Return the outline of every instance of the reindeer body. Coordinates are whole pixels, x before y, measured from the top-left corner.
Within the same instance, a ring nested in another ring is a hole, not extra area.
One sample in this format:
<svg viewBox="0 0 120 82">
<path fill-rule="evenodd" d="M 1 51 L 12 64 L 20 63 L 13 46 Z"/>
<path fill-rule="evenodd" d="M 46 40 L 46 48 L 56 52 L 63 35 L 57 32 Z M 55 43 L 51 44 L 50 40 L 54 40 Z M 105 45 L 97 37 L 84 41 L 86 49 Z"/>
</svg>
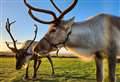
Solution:
<svg viewBox="0 0 120 82">
<path fill-rule="evenodd" d="M 105 14 L 99 14 L 99 15 L 92 17 L 92 18 L 82 22 L 76 22 L 71 26 L 72 30 L 72 32 L 69 38 L 69 40 L 67 44 L 69 48 L 76 52 L 80 53 L 84 53 L 88 55 L 94 54 L 94 53 L 98 51 L 102 51 L 106 52 L 108 48 L 111 44 L 111 41 L 114 41 L 115 44 L 113 45 L 117 45 L 117 53 L 119 53 L 120 51 L 120 17 L 113 16 Z"/>
<path fill-rule="evenodd" d="M 56 31 L 54 32 L 51 31 L 55 28 L 52 24 L 49 29 L 50 29 L 46 35 L 41 39 L 34 49 L 34 52 L 39 53 L 45 53 L 40 50 L 42 50 L 47 52 L 47 49 L 49 52 L 49 49 L 45 48 L 43 50 L 42 46 L 47 45 L 48 45 L 52 44 L 58 46 L 56 47 L 61 47 L 64 45 L 62 44 L 56 45 L 59 43 L 61 43 L 65 41 L 65 38 L 67 35 L 68 30 L 72 29 L 70 30 L 72 31 L 71 34 L 67 37 L 69 37 L 69 40 L 66 41 L 66 45 L 68 48 L 76 53 L 77 53 L 86 57 L 87 56 L 95 56 L 96 64 L 96 74 L 97 82 L 102 82 L 103 80 L 103 55 L 100 53 L 103 52 L 107 55 L 108 59 L 109 66 L 108 64 L 109 72 L 109 82 L 116 82 L 115 75 L 116 61 L 116 57 L 120 52 L 120 17 L 110 15 L 106 14 L 100 14 L 98 15 L 93 17 L 85 21 L 81 22 L 73 22 L 70 27 L 68 23 L 67 32 L 65 33 L 63 32 L 63 28 L 64 29 L 67 27 L 62 28 L 62 26 L 61 27 L 61 31 L 60 29 L 56 29 Z M 44 38 L 45 38 L 50 42 L 45 41 Z M 64 23 L 59 24 L 61 25 L 64 25 Z M 65 22 L 67 21 L 63 21 L 61 22 Z M 58 33 L 62 32 L 61 33 L 61 34 Z M 54 48 L 54 47 L 55 46 L 51 47 Z M 71 20 L 68 22 L 69 23 Z M 60 27 L 55 27 L 58 28 Z M 40 45 L 43 44 L 45 45 Z M 51 48 L 50 46 L 49 48 Z"/>
<path fill-rule="evenodd" d="M 28 79 L 28 74 L 29 62 L 30 60 L 34 60 L 34 66 L 33 64 L 34 70 L 33 80 L 37 79 L 36 78 L 36 74 L 39 67 L 41 63 L 41 57 L 37 57 L 39 56 L 33 52 L 34 47 L 37 43 L 38 42 L 34 42 L 36 38 L 37 32 L 37 28 L 38 30 L 37 25 L 34 25 L 36 28 L 34 32 L 35 32 L 35 36 L 34 36 L 33 40 L 27 40 L 23 46 L 21 47 L 23 48 L 18 49 L 16 43 L 16 41 L 13 36 L 11 32 L 11 26 L 14 22 L 15 23 L 15 22 L 16 21 L 12 22 L 11 23 L 7 17 L 6 25 L 6 27 L 5 25 L 6 30 L 10 36 L 13 42 L 13 47 L 10 46 L 8 42 L 6 42 L 7 47 L 14 53 L 15 53 L 16 63 L 16 70 L 18 70 L 22 68 L 24 66 L 26 69 L 26 74 L 24 78 L 24 79 Z M 52 61 L 50 56 L 46 56 L 48 59 L 51 65 L 52 69 L 52 74 L 54 74 L 54 70 Z"/>
</svg>

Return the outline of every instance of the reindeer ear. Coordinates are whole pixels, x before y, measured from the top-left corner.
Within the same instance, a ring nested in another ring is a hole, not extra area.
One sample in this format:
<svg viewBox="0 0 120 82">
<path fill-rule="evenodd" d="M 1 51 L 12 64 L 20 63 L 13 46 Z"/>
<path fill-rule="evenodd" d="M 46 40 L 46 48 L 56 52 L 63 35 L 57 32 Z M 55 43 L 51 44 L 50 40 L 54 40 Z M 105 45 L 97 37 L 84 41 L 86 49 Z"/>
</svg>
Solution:
<svg viewBox="0 0 120 82">
<path fill-rule="evenodd" d="M 66 21 L 65 25 L 65 29 L 67 29 L 71 27 L 73 25 L 75 17 L 74 17 L 70 18 L 70 19 Z"/>
</svg>

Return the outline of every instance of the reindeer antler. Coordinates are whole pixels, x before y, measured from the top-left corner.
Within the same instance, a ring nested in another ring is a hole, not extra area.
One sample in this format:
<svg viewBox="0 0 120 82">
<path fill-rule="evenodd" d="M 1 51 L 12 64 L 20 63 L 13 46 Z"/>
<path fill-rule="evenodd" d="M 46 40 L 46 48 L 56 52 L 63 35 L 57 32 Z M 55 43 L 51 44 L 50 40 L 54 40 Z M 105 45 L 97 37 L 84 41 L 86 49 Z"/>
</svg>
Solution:
<svg viewBox="0 0 120 82">
<path fill-rule="evenodd" d="M 27 0 L 24 0 L 25 5 L 29 8 L 29 11 L 28 12 L 31 17 L 35 20 L 41 23 L 47 24 L 54 23 L 57 19 L 57 17 L 54 12 L 53 12 L 49 10 L 42 9 L 38 8 L 36 8 L 27 3 Z M 40 19 L 39 19 L 32 14 L 32 10 L 38 12 L 40 12 L 48 14 L 52 16 L 53 16 L 54 19 L 51 21 L 44 21 Z"/>
<path fill-rule="evenodd" d="M 58 18 L 58 20 L 61 20 L 64 16 L 66 14 L 72 10 L 75 6 L 77 4 L 78 0 L 74 0 L 71 5 L 62 12 L 56 5 L 53 0 L 50 0 L 50 1 L 55 8 L 60 14 L 61 12 L 61 14 Z"/>
<path fill-rule="evenodd" d="M 9 46 L 9 44 L 6 40 L 6 44 L 9 49 L 10 49 L 14 52 L 16 52 L 18 50 L 16 44 L 17 41 L 15 40 L 11 33 L 11 28 L 10 28 L 12 24 L 16 22 L 16 21 L 11 22 L 10 24 L 9 19 L 10 18 L 7 18 L 6 27 L 5 25 L 6 29 L 6 30 L 10 36 L 13 42 L 14 46 L 14 48 Z"/>
<path fill-rule="evenodd" d="M 33 25 L 36 27 L 36 28 L 34 32 L 35 34 L 33 39 L 27 47 L 26 50 L 28 50 L 31 45 L 32 45 L 36 38 L 38 30 L 38 28 L 36 24 Z"/>
<path fill-rule="evenodd" d="M 56 5 L 53 0 L 50 0 L 50 1 L 55 8 L 59 13 L 63 13 L 62 12 Z"/>
<path fill-rule="evenodd" d="M 67 8 L 62 12 L 55 4 L 53 1 L 54 0 L 50 0 L 50 1 L 59 13 L 61 13 L 61 14 L 58 18 L 56 15 L 53 11 L 43 9 L 37 8 L 36 8 L 32 6 L 28 3 L 27 4 L 27 0 L 24 0 L 25 5 L 29 8 L 29 11 L 28 12 L 31 17 L 36 21 L 44 24 L 48 24 L 55 23 L 62 19 L 64 16 L 66 14 L 72 10 L 75 6 L 78 1 L 79 0 L 73 0 L 73 3 Z M 40 12 L 48 14 L 52 16 L 53 16 L 53 20 L 49 21 L 45 21 L 38 18 L 34 15 L 33 15 L 32 11 Z"/>
<path fill-rule="evenodd" d="M 75 6 L 77 4 L 78 0 L 73 0 L 72 4 L 62 12 L 60 16 L 59 15 L 58 20 L 61 20 L 64 16 L 66 14 L 72 10 Z"/>
</svg>

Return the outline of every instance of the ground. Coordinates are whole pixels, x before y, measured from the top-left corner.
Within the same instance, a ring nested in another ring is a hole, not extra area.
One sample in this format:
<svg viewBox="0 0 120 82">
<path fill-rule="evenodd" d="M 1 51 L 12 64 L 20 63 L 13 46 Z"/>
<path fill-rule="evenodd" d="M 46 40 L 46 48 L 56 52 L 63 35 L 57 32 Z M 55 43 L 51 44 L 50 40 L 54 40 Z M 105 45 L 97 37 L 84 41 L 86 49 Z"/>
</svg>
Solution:
<svg viewBox="0 0 120 82">
<path fill-rule="evenodd" d="M 42 59 L 43 63 L 42 61 L 41 67 L 40 67 L 37 75 L 38 79 L 39 80 L 33 82 L 96 82 L 95 79 L 96 81 L 95 72 L 95 64 L 94 60 L 90 62 L 83 62 L 76 58 L 53 58 L 54 65 L 55 69 L 55 76 L 53 77 L 51 77 L 51 68 L 49 63 L 47 59 L 46 58 Z M 0 82 L 25 82 L 22 80 L 22 76 L 23 77 L 25 73 L 25 69 L 22 69 L 18 71 L 15 70 L 15 58 L 0 58 Z M 116 71 L 117 75 L 116 73 L 117 82 L 120 82 L 120 66 L 118 63 L 117 65 Z M 31 65 L 29 70 L 30 74 L 29 72 L 30 77 L 32 77 L 32 73 L 33 71 L 32 66 L 32 62 L 31 60 Z M 27 82 L 32 82 L 32 80 L 28 80 L 30 81 L 24 81 Z M 107 67 L 106 64 L 105 67 Z"/>
</svg>

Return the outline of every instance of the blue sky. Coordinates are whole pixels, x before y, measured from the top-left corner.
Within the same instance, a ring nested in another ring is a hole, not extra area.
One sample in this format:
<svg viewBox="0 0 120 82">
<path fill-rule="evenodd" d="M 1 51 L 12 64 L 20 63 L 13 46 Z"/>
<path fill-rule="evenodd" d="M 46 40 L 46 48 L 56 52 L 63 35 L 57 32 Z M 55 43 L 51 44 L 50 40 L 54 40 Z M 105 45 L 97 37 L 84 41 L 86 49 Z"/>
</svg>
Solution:
<svg viewBox="0 0 120 82">
<path fill-rule="evenodd" d="M 10 18 L 10 21 L 16 21 L 16 23 L 12 25 L 12 32 L 16 40 L 17 39 L 19 41 L 24 41 L 30 39 L 32 39 L 33 35 L 34 26 L 32 25 L 37 24 L 39 28 L 37 38 L 36 40 L 40 40 L 44 35 L 47 31 L 48 29 L 48 25 L 38 23 L 35 21 L 28 15 L 27 10 L 28 10 L 26 6 L 24 5 L 23 0 L 0 0 L 0 38 L 1 36 L 0 41 L 2 40 L 3 41 L 8 40 L 10 41 L 9 35 L 7 33 L 4 28 L 5 26 L 6 18 Z M 66 15 L 64 19 L 68 19 L 73 16 L 76 16 L 75 21 L 82 21 L 86 19 L 86 18 L 90 16 L 94 16 L 99 13 L 106 13 L 118 16 L 120 16 L 120 0 L 78 0 L 78 2 L 76 6 L 71 12 Z M 29 3 L 34 6 L 40 8 L 49 9 L 55 12 L 56 12 L 57 16 L 59 16 L 59 13 L 55 11 L 54 7 L 51 4 L 49 0 L 29 0 Z M 59 7 L 62 11 L 63 10 L 73 1 L 71 0 L 55 0 L 55 2 Z M 38 17 L 46 20 L 50 20 L 52 18 L 48 15 L 39 13 L 35 13 Z"/>
</svg>

